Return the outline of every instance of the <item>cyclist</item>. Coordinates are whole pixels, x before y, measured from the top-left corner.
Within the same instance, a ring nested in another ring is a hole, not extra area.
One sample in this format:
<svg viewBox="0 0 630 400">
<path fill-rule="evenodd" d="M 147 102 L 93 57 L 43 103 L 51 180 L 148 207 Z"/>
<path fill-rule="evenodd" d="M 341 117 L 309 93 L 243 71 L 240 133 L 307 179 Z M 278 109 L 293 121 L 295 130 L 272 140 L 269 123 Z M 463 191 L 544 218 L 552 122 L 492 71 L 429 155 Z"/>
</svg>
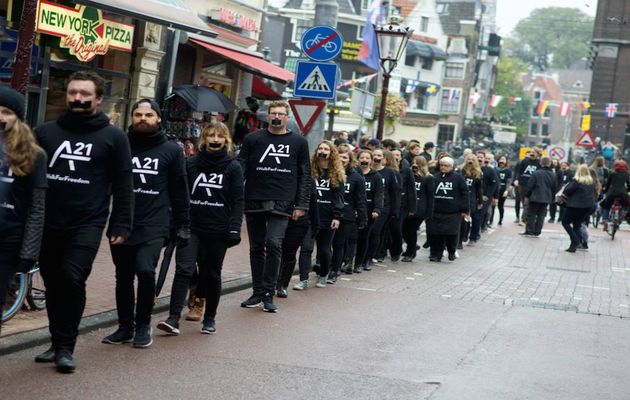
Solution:
<svg viewBox="0 0 630 400">
<path fill-rule="evenodd" d="M 0 87 L 0 150 L 0 313 L 2 311 L 9 284 L 16 271 L 27 272 L 38 258 L 43 228 L 44 217 L 45 191 L 47 186 L 46 173 L 46 160 L 42 148 L 38 146 L 31 130 L 23 121 L 25 113 L 25 99 L 20 93 L 5 87 Z"/>
<path fill-rule="evenodd" d="M 608 179 L 604 187 L 605 198 L 601 202 L 603 226 L 604 231 L 608 231 L 608 220 L 610 209 L 615 200 L 618 199 L 625 210 L 630 206 L 630 200 L 628 193 L 630 190 L 630 176 L 628 172 L 628 166 L 624 160 L 618 160 L 613 163 L 613 171 L 609 174 Z"/>
</svg>

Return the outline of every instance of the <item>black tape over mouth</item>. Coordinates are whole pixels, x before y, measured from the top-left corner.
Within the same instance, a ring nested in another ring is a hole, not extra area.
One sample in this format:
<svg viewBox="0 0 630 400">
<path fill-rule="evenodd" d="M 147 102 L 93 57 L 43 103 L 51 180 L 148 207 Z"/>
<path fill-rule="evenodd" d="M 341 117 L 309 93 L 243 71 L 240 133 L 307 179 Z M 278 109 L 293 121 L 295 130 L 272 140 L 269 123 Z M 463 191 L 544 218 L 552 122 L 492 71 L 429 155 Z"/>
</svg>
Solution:
<svg viewBox="0 0 630 400">
<path fill-rule="evenodd" d="M 69 102 L 68 101 L 68 105 L 70 109 L 90 109 L 92 105 L 92 101 L 84 101 L 77 100 Z"/>
<path fill-rule="evenodd" d="M 5 131 L 6 127 L 6 123 L 4 122 L 0 122 L 0 131 L 3 132 Z"/>
<path fill-rule="evenodd" d="M 328 158 L 328 154 L 320 153 L 318 153 L 317 156 L 319 159 L 326 159 Z"/>
<path fill-rule="evenodd" d="M 208 147 L 212 148 L 213 149 L 221 149 L 219 148 L 223 147 L 223 143 L 208 143 Z"/>
</svg>

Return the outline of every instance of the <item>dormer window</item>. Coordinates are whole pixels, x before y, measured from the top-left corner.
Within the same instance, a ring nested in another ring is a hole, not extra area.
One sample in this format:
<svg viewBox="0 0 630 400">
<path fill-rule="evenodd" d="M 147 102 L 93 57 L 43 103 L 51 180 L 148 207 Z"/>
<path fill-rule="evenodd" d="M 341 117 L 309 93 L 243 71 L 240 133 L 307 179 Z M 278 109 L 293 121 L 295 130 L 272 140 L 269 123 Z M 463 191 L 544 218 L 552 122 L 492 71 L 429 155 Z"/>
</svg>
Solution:
<svg viewBox="0 0 630 400">
<path fill-rule="evenodd" d="M 582 82 L 583 81 L 577 80 L 579 81 L 576 81 L 573 85 L 574 88 L 583 88 L 584 86 Z"/>
</svg>

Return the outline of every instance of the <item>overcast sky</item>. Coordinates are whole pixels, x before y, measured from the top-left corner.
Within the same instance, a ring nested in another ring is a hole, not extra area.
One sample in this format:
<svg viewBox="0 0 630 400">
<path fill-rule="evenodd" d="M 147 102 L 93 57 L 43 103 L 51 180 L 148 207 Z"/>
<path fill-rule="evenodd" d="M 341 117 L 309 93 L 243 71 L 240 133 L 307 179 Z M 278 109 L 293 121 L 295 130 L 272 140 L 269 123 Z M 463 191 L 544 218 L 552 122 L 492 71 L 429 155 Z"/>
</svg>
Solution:
<svg viewBox="0 0 630 400">
<path fill-rule="evenodd" d="M 520 19 L 527 17 L 531 11 L 537 8 L 554 7 L 578 8 L 584 12 L 594 17 L 596 13 L 597 5 L 597 0 L 497 0 L 497 24 L 499 28 L 499 34 L 503 36 L 508 36 L 516 25 Z"/>
</svg>

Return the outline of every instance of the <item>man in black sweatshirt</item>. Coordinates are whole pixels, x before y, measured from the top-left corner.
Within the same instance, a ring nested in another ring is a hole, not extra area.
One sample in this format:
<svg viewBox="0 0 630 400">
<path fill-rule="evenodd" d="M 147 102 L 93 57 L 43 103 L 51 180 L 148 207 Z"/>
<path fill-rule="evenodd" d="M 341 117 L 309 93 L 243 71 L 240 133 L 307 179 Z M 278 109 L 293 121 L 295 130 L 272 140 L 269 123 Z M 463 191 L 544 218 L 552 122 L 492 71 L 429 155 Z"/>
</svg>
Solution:
<svg viewBox="0 0 630 400">
<path fill-rule="evenodd" d="M 161 114 L 158 104 L 148 99 L 143 99 L 132 105 L 132 124 L 127 134 L 131 149 L 134 181 L 135 205 L 133 231 L 123 245 L 111 245 L 111 253 L 116 269 L 116 299 L 119 327 L 114 333 L 104 338 L 102 343 L 119 344 L 133 341 L 133 347 L 146 348 L 152 344 L 152 338 L 150 324 L 155 292 L 155 269 L 163 246 L 169 235 L 170 211 L 177 244 L 186 244 L 190 236 L 189 197 L 182 149 L 175 142 L 169 142 L 160 128 Z M 137 275 L 137 300 L 134 302 L 134 279 Z"/>
<path fill-rule="evenodd" d="M 516 188 L 521 205 L 521 221 L 520 225 L 527 223 L 527 212 L 528 202 L 526 194 L 527 194 L 528 182 L 530 178 L 540 165 L 539 159 L 539 153 L 541 153 L 538 148 L 533 148 L 528 151 L 525 158 L 520 162 L 516 171 L 516 176 L 513 184 Z"/>
<path fill-rule="evenodd" d="M 556 178 L 555 174 L 551 168 L 551 159 L 548 157 L 543 157 L 540 162 L 540 167 L 532 175 L 528 181 L 527 191 L 526 195 L 528 200 L 526 228 L 522 235 L 530 237 L 538 237 L 541 233 L 548 205 L 554 200 L 554 196 L 557 190 Z"/>
<path fill-rule="evenodd" d="M 48 184 L 45 225 L 40 256 L 40 269 L 46 288 L 47 308 L 52 345 L 50 349 L 36 357 L 36 362 L 55 362 L 58 371 L 66 373 L 75 371 L 75 364 L 72 356 L 76 342 L 79 324 L 85 307 L 86 297 L 85 283 L 89 275 L 101 241 L 103 231 L 109 215 L 107 235 L 112 246 L 122 245 L 131 233 L 134 205 L 133 182 L 130 147 L 123 131 L 110 124 L 108 117 L 98 109 L 103 100 L 105 80 L 92 71 L 78 71 L 69 76 L 66 94 L 67 108 L 56 121 L 48 122 L 35 130 L 38 141 L 48 155 Z"/>
<path fill-rule="evenodd" d="M 245 209 L 250 245 L 250 260 L 253 284 L 253 295 L 242 303 L 241 307 L 257 307 L 262 301 L 264 312 L 277 312 L 277 307 L 273 301 L 280 266 L 283 240 L 289 217 L 295 220 L 303 216 L 309 207 L 310 191 L 311 184 L 308 143 L 302 136 L 287 129 L 289 106 L 284 102 L 279 101 L 270 103 L 268 111 L 269 127 L 246 136 L 237 159 L 241 162 L 245 180 Z"/>
<path fill-rule="evenodd" d="M 487 154 L 483 151 L 478 151 L 477 154 L 478 160 L 480 164 L 482 172 L 482 183 L 483 203 L 481 227 L 482 232 L 486 231 L 488 227 L 488 222 L 490 219 L 491 206 L 498 204 L 499 190 L 499 184 L 500 184 L 498 175 L 495 169 L 491 164 L 492 158 L 492 154 Z"/>
</svg>

